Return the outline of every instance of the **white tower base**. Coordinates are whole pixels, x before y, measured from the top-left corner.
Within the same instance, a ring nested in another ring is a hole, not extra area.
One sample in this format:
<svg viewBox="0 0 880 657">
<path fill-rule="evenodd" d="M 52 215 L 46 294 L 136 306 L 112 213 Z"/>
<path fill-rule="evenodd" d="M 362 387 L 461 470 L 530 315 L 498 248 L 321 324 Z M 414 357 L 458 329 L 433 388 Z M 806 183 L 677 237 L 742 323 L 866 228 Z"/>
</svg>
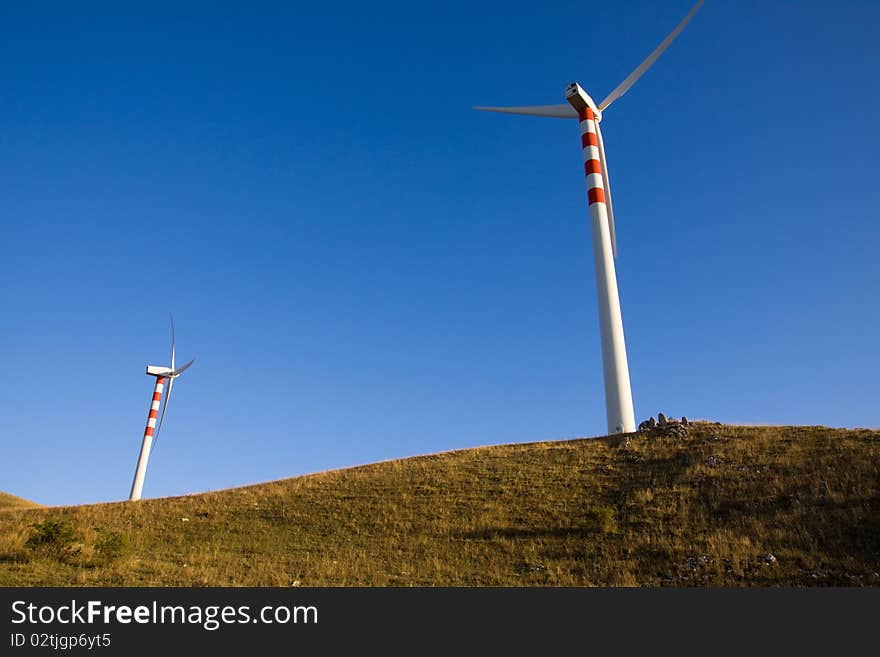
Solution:
<svg viewBox="0 0 880 657">
<path fill-rule="evenodd" d="M 141 500 L 142 491 L 153 438 L 150 436 L 145 436 L 143 440 L 130 495 L 129 501 Z"/>
<path fill-rule="evenodd" d="M 606 405 L 607 424 L 609 434 L 634 432 L 636 429 L 633 404 L 616 275 L 607 214 L 604 203 L 591 203 L 590 212 L 595 264 Z"/>
</svg>

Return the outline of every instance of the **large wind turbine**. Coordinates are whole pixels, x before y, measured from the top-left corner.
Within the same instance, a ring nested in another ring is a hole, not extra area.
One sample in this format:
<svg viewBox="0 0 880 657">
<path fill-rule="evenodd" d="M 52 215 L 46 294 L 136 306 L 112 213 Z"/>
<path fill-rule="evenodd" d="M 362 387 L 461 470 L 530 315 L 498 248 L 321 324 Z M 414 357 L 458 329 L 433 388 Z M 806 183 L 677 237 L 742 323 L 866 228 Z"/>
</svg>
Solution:
<svg viewBox="0 0 880 657">
<path fill-rule="evenodd" d="M 130 494 L 130 501 L 140 500 L 150 452 L 153 442 L 157 438 L 163 422 L 170 398 L 174 379 L 176 378 L 193 363 L 194 359 L 190 361 L 178 369 L 175 369 L 175 347 L 173 316 L 171 322 L 171 350 L 170 367 L 153 366 L 148 365 L 145 372 L 151 376 L 155 376 L 156 380 L 149 414 Z M 166 380 L 168 381 L 168 388 L 160 415 L 159 408 L 162 398 Z"/>
<path fill-rule="evenodd" d="M 579 119 L 587 185 L 598 293 L 599 314 L 602 349 L 607 422 L 609 433 L 633 432 L 636 428 L 614 260 L 617 255 L 614 221 L 609 180 L 601 131 L 599 126 L 604 110 L 627 91 L 647 70 L 677 36 L 703 4 L 703 0 L 699 0 L 677 26 L 642 63 L 619 84 L 598 106 L 579 84 L 571 83 L 565 90 L 567 104 L 521 107 L 474 107 L 478 110 L 545 117 Z"/>
</svg>

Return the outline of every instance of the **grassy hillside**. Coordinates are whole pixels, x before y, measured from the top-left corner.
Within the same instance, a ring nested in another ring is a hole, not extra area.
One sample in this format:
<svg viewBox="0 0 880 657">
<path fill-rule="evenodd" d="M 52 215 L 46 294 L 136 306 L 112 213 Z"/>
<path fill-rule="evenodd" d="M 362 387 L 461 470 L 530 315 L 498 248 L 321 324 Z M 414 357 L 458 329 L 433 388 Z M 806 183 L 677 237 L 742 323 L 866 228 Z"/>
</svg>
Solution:
<svg viewBox="0 0 880 657">
<path fill-rule="evenodd" d="M 0 491 L 0 510 L 12 508 L 16 508 L 20 509 L 25 508 L 33 508 L 41 506 L 37 503 Z"/>
<path fill-rule="evenodd" d="M 64 508 L 0 510 L 0 584 L 7 585 L 568 585 L 729 586 L 752 585 L 880 585 L 880 431 L 840 430 L 817 427 L 736 427 L 701 423 L 690 427 L 686 436 L 636 434 L 628 442 L 610 438 L 488 447 L 394 461 L 196 496 Z"/>
</svg>

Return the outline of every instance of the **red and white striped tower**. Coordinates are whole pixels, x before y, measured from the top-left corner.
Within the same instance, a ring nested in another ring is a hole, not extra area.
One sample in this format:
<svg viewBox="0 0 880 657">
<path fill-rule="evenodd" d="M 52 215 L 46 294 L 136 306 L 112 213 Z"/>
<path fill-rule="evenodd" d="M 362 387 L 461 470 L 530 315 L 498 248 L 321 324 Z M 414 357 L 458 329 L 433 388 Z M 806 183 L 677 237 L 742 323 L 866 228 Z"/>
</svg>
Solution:
<svg viewBox="0 0 880 657">
<path fill-rule="evenodd" d="M 166 377 L 162 376 L 157 376 L 146 427 L 129 499 L 133 501 L 140 499 L 151 448 L 159 415 L 159 409 L 165 385 Z"/>
<path fill-rule="evenodd" d="M 577 112 L 580 124 L 592 235 L 596 275 L 602 352 L 607 423 L 609 433 L 632 432 L 636 430 L 633 404 L 614 260 L 614 251 L 607 206 L 601 149 L 597 128 L 598 120 L 588 96 L 577 86 L 579 93 L 569 96 L 568 100 Z"/>
</svg>

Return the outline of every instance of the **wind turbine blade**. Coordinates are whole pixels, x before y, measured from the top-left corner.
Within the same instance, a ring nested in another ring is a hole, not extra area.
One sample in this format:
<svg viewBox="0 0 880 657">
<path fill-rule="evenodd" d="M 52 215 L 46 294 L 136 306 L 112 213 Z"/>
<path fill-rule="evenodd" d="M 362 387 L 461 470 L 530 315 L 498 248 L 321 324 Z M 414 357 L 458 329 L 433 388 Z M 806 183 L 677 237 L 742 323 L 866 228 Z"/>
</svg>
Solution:
<svg viewBox="0 0 880 657">
<path fill-rule="evenodd" d="M 173 314 L 170 315 L 171 325 L 171 360 L 170 369 L 174 371 L 175 365 L 175 334 L 174 329 Z"/>
<path fill-rule="evenodd" d="M 645 60 L 631 73 L 598 105 L 599 109 L 604 111 L 607 107 L 617 99 L 626 93 L 629 89 L 653 64 L 656 60 L 679 34 L 703 4 L 703 0 L 699 0 L 690 11 L 675 28 Z"/>
<path fill-rule="evenodd" d="M 166 410 L 169 402 L 173 385 L 173 377 L 168 377 L 168 383 L 163 402 L 161 414 L 153 437 L 153 449 L 156 446 L 161 428 L 162 428 Z"/>
<path fill-rule="evenodd" d="M 520 107 L 498 107 L 476 106 L 472 109 L 483 111 L 534 116 L 569 119 L 574 118 L 578 118 L 578 114 L 570 104 L 560 104 L 558 105 L 528 106 Z"/>
<path fill-rule="evenodd" d="M 191 366 L 195 359 L 193 359 L 187 363 L 180 368 L 176 370 L 171 371 L 167 376 L 172 377 L 176 377 Z"/>
<path fill-rule="evenodd" d="M 194 358 L 182 367 L 169 373 L 167 377 L 168 382 L 166 391 L 158 424 L 154 434 L 154 447 L 158 440 L 159 434 L 163 424 L 165 415 L 170 399 L 173 386 L 173 382 L 177 376 L 191 366 L 194 361 Z"/>
<path fill-rule="evenodd" d="M 603 181 L 609 226 L 613 257 L 617 259 L 616 233 L 614 220 L 613 207 L 611 198 L 610 181 L 608 174 L 608 169 L 605 156 L 604 144 L 599 121 L 596 122 L 596 129 L 597 143 Z"/>
</svg>

